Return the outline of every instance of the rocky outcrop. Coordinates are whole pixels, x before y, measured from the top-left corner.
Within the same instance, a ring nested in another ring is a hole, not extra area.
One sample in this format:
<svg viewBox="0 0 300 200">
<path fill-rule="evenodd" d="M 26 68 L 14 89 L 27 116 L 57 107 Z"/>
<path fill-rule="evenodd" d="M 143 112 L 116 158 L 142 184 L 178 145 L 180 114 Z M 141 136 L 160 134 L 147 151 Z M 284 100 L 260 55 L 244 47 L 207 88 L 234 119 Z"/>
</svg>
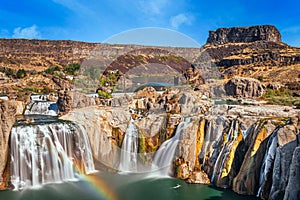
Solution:
<svg viewBox="0 0 300 200">
<path fill-rule="evenodd" d="M 75 108 L 81 108 L 95 105 L 99 105 L 103 103 L 99 98 L 95 98 L 87 96 L 84 94 L 76 92 L 74 92 L 66 90 L 62 90 L 58 92 L 58 98 L 57 102 L 58 108 L 61 114 L 65 114 Z"/>
<path fill-rule="evenodd" d="M 202 98 L 201 92 L 196 92 L 190 89 L 183 88 L 173 89 L 169 89 L 165 90 L 162 94 L 158 94 L 154 89 L 155 88 L 147 87 L 137 92 L 133 95 L 134 99 L 130 102 L 129 108 L 135 110 L 141 110 L 162 111 L 167 113 L 176 114 L 180 113 L 184 115 L 195 114 L 195 113 L 202 114 L 206 112 L 206 111 L 212 103 L 211 101 L 206 98 Z M 141 98 L 135 98 L 139 96 Z"/>
<path fill-rule="evenodd" d="M 264 41 L 281 42 L 281 37 L 280 33 L 276 27 L 271 25 L 261 25 L 259 26 L 240 27 L 226 28 L 220 28 L 215 31 L 211 31 L 209 32 L 209 36 L 207 40 L 207 43 L 217 45 L 229 43 L 238 43 L 251 42 L 263 40 Z"/>
<path fill-rule="evenodd" d="M 228 78 L 235 76 L 239 76 L 257 78 L 261 78 L 266 82 L 271 82 L 290 83 L 297 79 L 297 76 L 300 72 L 299 68 L 300 58 L 300 48 L 292 47 L 281 42 L 280 34 L 274 26 L 255 26 L 251 27 L 220 28 L 216 31 L 211 31 L 206 45 L 201 48 L 199 57 L 194 63 L 200 70 L 203 74 L 211 74 L 215 71 L 218 71 L 221 77 Z"/>
<path fill-rule="evenodd" d="M 8 158 L 9 144 L 8 144 L 10 136 L 10 132 L 13 125 L 15 121 L 15 116 L 23 113 L 24 106 L 22 102 L 16 101 L 1 101 L 0 99 L 0 190 L 8 187 L 8 183 L 9 177 L 8 178 L 9 165 Z"/>
<path fill-rule="evenodd" d="M 260 97 L 263 95 L 264 91 L 262 84 L 257 80 L 252 78 L 240 77 L 235 77 L 231 79 L 225 84 L 225 87 L 226 95 L 236 97 L 252 98 L 256 97 Z"/>
</svg>

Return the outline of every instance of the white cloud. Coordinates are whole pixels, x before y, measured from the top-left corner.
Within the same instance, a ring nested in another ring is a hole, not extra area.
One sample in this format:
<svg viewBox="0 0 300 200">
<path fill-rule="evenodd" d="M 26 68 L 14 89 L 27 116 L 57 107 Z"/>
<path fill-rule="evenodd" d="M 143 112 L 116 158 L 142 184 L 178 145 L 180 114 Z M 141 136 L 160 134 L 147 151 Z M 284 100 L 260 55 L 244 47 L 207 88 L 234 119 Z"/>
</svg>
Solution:
<svg viewBox="0 0 300 200">
<path fill-rule="evenodd" d="M 193 17 L 191 15 L 187 15 L 187 14 L 182 13 L 180 14 L 179 14 L 170 18 L 170 22 L 172 27 L 176 29 L 180 28 L 178 27 L 184 24 L 191 25 L 193 20 Z"/>
<path fill-rule="evenodd" d="M 149 14 L 159 14 L 163 11 L 161 10 L 166 7 L 169 2 L 169 0 L 142 0 L 138 2 L 139 9 L 140 8 L 144 13 Z"/>
<path fill-rule="evenodd" d="M 12 37 L 15 38 L 39 38 L 41 37 L 40 32 L 37 30 L 37 26 L 35 25 L 30 26 L 32 27 L 26 27 L 24 28 L 18 27 L 14 29 Z"/>
</svg>

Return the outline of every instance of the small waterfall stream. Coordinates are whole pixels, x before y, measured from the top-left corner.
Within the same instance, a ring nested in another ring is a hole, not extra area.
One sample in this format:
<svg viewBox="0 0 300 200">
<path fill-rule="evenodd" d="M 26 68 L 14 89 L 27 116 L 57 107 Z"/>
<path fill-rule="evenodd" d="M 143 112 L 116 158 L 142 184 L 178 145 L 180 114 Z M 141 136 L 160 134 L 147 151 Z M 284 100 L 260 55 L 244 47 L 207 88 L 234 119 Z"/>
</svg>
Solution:
<svg viewBox="0 0 300 200">
<path fill-rule="evenodd" d="M 80 171 L 84 173 L 90 173 L 95 171 L 92 154 L 89 142 L 85 132 L 81 127 L 69 122 L 63 121 L 55 121 L 57 122 L 45 123 L 23 124 L 16 125 L 12 128 L 11 135 L 11 143 L 10 147 L 11 151 L 11 179 L 12 183 L 16 189 L 20 189 L 39 186 L 48 183 L 53 183 L 68 180 L 74 180 L 76 177 L 76 173 L 75 166 Z"/>
<path fill-rule="evenodd" d="M 233 144 L 238 136 L 239 126 L 239 125 L 238 121 L 234 120 L 235 121 L 232 121 L 227 135 L 226 138 L 226 140 L 218 156 L 213 169 L 213 173 L 212 175 L 211 182 L 218 181 L 222 173 L 222 171 L 225 161 L 227 158 L 227 157 L 231 151 Z"/>
<path fill-rule="evenodd" d="M 188 123 L 185 121 L 181 121 L 176 130 L 175 135 L 171 138 L 162 143 L 162 144 L 159 148 L 155 154 L 153 161 L 152 168 L 153 171 L 159 170 L 162 176 L 167 176 L 169 175 L 170 167 L 172 163 L 174 156 L 180 137 L 182 130 L 186 125 Z"/>
<path fill-rule="evenodd" d="M 138 171 L 137 166 L 138 145 L 138 131 L 134 123 L 134 119 L 131 119 L 127 128 L 125 136 L 123 140 L 121 152 L 120 162 L 119 167 L 119 171 L 124 173 L 134 173 Z"/>
</svg>

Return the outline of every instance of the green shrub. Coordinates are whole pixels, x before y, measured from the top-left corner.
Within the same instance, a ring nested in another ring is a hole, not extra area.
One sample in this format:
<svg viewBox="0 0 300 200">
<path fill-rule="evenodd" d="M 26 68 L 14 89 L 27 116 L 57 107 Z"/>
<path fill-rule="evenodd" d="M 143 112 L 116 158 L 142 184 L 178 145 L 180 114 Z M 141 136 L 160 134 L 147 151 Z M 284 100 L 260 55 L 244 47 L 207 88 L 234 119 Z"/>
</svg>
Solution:
<svg viewBox="0 0 300 200">
<path fill-rule="evenodd" d="M 298 97 L 292 97 L 291 92 L 289 89 L 285 88 L 281 88 L 277 90 L 272 89 L 268 89 L 264 95 L 263 94 L 263 98 L 267 100 L 269 102 L 267 103 L 274 104 L 291 106 L 296 105 L 300 103 L 300 98 Z"/>
<path fill-rule="evenodd" d="M 14 70 L 13 70 L 9 68 L 3 67 L 5 68 L 1 68 L 0 71 L 1 72 L 5 73 L 6 76 L 10 77 L 14 75 Z"/>
<path fill-rule="evenodd" d="M 263 97 L 268 98 L 274 97 L 278 97 L 291 96 L 291 91 L 289 89 L 285 88 L 281 87 L 283 88 L 278 89 L 274 90 L 276 89 L 268 89 L 264 95 Z"/>
<path fill-rule="evenodd" d="M 76 63 L 71 63 L 73 64 L 70 64 L 65 67 L 64 68 L 63 70 L 66 74 L 71 75 L 77 75 L 80 68 L 81 67 L 80 64 Z"/>
<path fill-rule="evenodd" d="M 258 76 L 258 80 L 262 82 L 264 81 L 264 77 L 262 76 Z"/>
<path fill-rule="evenodd" d="M 112 98 L 111 94 L 107 92 L 100 90 L 98 90 L 98 92 L 99 98 L 106 99 Z"/>
<path fill-rule="evenodd" d="M 45 70 L 44 72 L 49 74 L 53 75 L 55 71 L 60 71 L 61 70 L 59 66 L 53 66 L 55 67 L 51 67 Z"/>
<path fill-rule="evenodd" d="M 26 71 L 23 69 L 19 69 L 16 74 L 16 77 L 20 79 L 25 77 L 26 75 Z"/>
</svg>

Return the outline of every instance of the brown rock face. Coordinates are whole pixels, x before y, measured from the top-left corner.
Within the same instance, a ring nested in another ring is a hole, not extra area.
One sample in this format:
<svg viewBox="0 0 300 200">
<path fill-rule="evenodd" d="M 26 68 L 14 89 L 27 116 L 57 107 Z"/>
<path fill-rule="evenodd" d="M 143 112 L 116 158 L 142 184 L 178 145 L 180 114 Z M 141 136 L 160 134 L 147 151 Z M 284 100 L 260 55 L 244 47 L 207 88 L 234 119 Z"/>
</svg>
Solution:
<svg viewBox="0 0 300 200">
<path fill-rule="evenodd" d="M 8 148 L 8 143 L 11 129 L 15 121 L 15 115 L 20 114 L 22 114 L 24 107 L 23 103 L 22 102 L 14 101 L 0 101 L 0 190 L 5 188 L 7 187 L 7 183 L 6 174 L 3 174 L 4 171 L 7 164 L 8 154 L 9 146 Z"/>
<path fill-rule="evenodd" d="M 260 26 L 241 27 L 225 28 L 220 28 L 215 31 L 210 31 L 209 34 L 209 38 L 207 39 L 207 43 L 216 45 L 230 43 L 237 43 L 252 42 L 262 40 L 266 41 L 281 42 L 281 37 L 280 33 L 275 26 L 269 25 L 262 25 Z"/>
<path fill-rule="evenodd" d="M 259 97 L 263 95 L 264 91 L 262 84 L 257 80 L 252 78 L 240 77 L 235 77 L 231 79 L 225 84 L 225 90 L 227 95 L 237 97 L 244 97 L 248 98 Z"/>
</svg>

